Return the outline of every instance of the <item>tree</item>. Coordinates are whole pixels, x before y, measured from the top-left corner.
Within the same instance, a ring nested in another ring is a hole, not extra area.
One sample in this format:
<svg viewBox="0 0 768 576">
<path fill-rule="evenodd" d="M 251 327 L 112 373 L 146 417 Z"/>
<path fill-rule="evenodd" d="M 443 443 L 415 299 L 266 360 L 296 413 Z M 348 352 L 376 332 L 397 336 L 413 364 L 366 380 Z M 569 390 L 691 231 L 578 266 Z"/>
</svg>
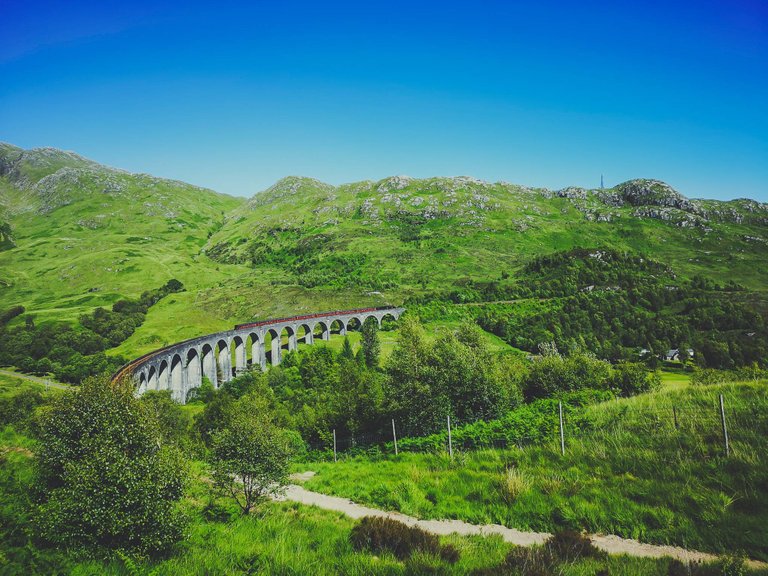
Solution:
<svg viewBox="0 0 768 576">
<path fill-rule="evenodd" d="M 253 508 L 269 496 L 280 492 L 287 481 L 291 451 L 291 438 L 287 431 L 275 426 L 270 415 L 253 397 L 247 396 L 238 402 L 227 425 L 213 436 L 212 455 L 213 477 L 217 487 L 234 499 L 244 514 L 249 514 Z"/>
<path fill-rule="evenodd" d="M 379 364 L 380 350 L 381 348 L 378 333 L 378 323 L 375 318 L 369 317 L 363 325 L 362 330 L 362 349 L 366 366 L 369 368 L 377 368 Z"/>
<path fill-rule="evenodd" d="M 94 551 L 100 549 L 132 550 L 149 555 L 165 551 L 182 537 L 183 521 L 176 504 L 182 495 L 186 476 L 184 461 L 176 448 L 165 444 L 157 423 L 147 405 L 134 397 L 132 383 L 125 381 L 113 385 L 106 379 L 91 378 L 85 381 L 79 392 L 69 392 L 55 402 L 43 417 L 41 424 L 41 447 L 38 453 L 36 482 L 41 501 L 36 511 L 36 523 L 43 538 L 57 546 Z"/>
<path fill-rule="evenodd" d="M 350 342 L 348 336 L 345 337 L 340 355 L 341 357 L 346 359 L 353 360 L 355 356 Z"/>
<path fill-rule="evenodd" d="M 163 441 L 181 447 L 187 444 L 189 439 L 190 418 L 189 413 L 182 409 L 181 405 L 173 400 L 171 391 L 167 390 L 157 391 L 150 390 L 141 395 L 140 402 L 145 405 L 158 425 Z"/>
</svg>

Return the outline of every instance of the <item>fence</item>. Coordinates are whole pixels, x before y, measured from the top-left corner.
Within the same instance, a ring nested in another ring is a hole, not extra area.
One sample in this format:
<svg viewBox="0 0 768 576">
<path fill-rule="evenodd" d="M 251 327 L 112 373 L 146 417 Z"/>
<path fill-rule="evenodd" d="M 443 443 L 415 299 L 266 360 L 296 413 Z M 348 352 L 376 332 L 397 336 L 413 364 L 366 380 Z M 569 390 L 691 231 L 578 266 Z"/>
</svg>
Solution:
<svg viewBox="0 0 768 576">
<path fill-rule="evenodd" d="M 533 444 L 554 446 L 564 455 L 576 441 L 599 437 L 618 442 L 634 438 L 649 445 L 666 443 L 658 456 L 680 453 L 707 458 L 731 456 L 734 450 L 760 451 L 768 455 L 768 400 L 750 403 L 743 398 L 730 398 L 721 394 L 712 394 L 710 398 L 649 405 L 633 405 L 617 402 L 615 406 L 571 405 L 567 402 L 550 401 L 535 416 L 543 418 L 532 429 L 518 426 L 515 419 L 502 419 L 490 422 L 481 421 L 458 423 L 447 417 L 444 428 L 422 436 L 399 435 L 396 419 L 381 430 L 343 436 L 331 431 L 332 441 L 310 443 L 312 458 L 336 460 L 340 457 L 362 453 L 397 454 L 404 452 L 442 452 L 452 457 L 455 450 L 524 448 Z"/>
</svg>

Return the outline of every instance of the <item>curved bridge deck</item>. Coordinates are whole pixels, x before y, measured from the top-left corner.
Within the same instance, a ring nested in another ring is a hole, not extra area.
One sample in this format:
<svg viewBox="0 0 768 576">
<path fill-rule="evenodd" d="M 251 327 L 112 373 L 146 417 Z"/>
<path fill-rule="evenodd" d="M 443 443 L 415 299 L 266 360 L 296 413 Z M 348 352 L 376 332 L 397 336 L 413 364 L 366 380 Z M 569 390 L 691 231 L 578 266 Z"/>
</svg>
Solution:
<svg viewBox="0 0 768 576">
<path fill-rule="evenodd" d="M 113 378 L 133 377 L 139 394 L 149 390 L 171 390 L 173 398 L 179 402 L 185 402 L 188 392 L 202 384 L 203 377 L 207 377 L 215 388 L 242 372 L 257 366 L 265 370 L 268 364 L 279 365 L 285 350 L 289 351 L 297 349 L 298 343 L 313 344 L 315 339 L 328 341 L 332 332 L 344 335 L 353 327 L 361 327 L 370 318 L 374 318 L 380 326 L 384 317 L 399 318 L 405 309 L 396 307 L 378 307 L 328 312 L 274 319 L 236 325 L 234 329 L 186 340 L 151 352 L 132 361 L 120 369 Z"/>
</svg>

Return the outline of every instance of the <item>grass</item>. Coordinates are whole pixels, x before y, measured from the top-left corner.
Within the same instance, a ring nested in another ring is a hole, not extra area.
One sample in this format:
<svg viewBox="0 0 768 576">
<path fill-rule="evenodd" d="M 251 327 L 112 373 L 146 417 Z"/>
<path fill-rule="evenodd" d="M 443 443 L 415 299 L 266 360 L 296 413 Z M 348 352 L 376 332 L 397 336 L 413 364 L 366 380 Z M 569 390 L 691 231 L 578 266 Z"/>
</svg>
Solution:
<svg viewBox="0 0 768 576">
<path fill-rule="evenodd" d="M 564 527 L 596 533 L 607 533 L 659 544 L 673 544 L 717 553 L 741 549 L 757 559 L 768 560 L 768 543 L 764 530 L 768 516 L 765 488 L 768 483 L 768 421 L 765 417 L 768 395 L 765 384 L 746 383 L 698 388 L 670 382 L 661 392 L 605 403 L 585 409 L 596 430 L 573 437 L 574 431 L 568 430 L 565 457 L 560 454 L 555 432 L 551 442 L 519 449 L 488 450 L 460 453 L 451 461 L 446 454 L 401 453 L 398 457 L 343 457 L 338 463 L 312 462 L 297 467 L 318 472 L 305 486 L 309 489 L 347 497 L 354 501 L 423 518 L 454 518 L 476 523 L 498 523 L 524 530 L 549 531 Z M 731 457 L 724 458 L 717 397 L 724 393 L 731 439 Z M 677 406 L 679 430 L 674 427 L 672 405 Z"/>
<path fill-rule="evenodd" d="M 11 376 L 0 372 L 0 398 L 10 396 L 15 394 L 22 390 L 28 389 L 55 394 L 62 391 L 60 388 L 49 387 L 46 392 L 46 386 L 42 384 L 21 377 Z"/>
<path fill-rule="evenodd" d="M 442 545 L 450 545 L 459 552 L 460 560 L 453 565 L 431 554 L 417 554 L 402 562 L 389 553 L 374 554 L 354 551 L 349 537 L 355 522 L 342 514 L 290 502 L 264 504 L 256 514 L 242 517 L 233 504 L 216 496 L 204 479 L 207 474 L 203 464 L 198 462 L 193 466 L 194 479 L 182 504 L 190 520 L 187 538 L 169 558 L 153 561 L 129 557 L 94 560 L 77 559 L 55 550 L 35 548 L 15 548 L 9 540 L 0 543 L 0 572 L 11 573 L 20 568 L 21 561 L 27 574 L 65 573 L 74 575 L 115 574 L 195 575 L 199 574 L 394 575 L 445 574 L 463 575 L 499 565 L 511 547 L 497 536 L 481 537 L 446 536 L 439 539 Z M 0 433 L 0 491 L 0 511 L 21 516 L 24 531 L 29 528 L 24 500 L 13 494 L 26 489 L 32 480 L 31 465 L 36 443 L 8 427 Z M 642 575 L 652 574 L 665 575 L 668 561 L 616 556 L 604 562 L 584 560 L 565 566 L 562 573 L 577 576 L 594 575 L 598 569 L 607 567 L 611 574 Z"/>
</svg>

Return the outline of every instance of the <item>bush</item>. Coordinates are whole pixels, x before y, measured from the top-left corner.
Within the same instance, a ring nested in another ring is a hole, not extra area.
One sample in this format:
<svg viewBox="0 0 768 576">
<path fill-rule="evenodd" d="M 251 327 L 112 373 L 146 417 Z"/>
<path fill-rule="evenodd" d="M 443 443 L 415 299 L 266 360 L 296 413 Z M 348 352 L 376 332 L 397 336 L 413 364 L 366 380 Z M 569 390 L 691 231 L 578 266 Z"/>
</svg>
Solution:
<svg viewBox="0 0 768 576">
<path fill-rule="evenodd" d="M 10 396 L 0 398 L 0 426 L 9 425 L 13 425 L 24 430 L 28 427 L 29 421 L 36 408 L 45 402 L 43 395 L 39 391 L 31 389 L 22 389 L 22 390 Z"/>
<path fill-rule="evenodd" d="M 12 307 L 0 314 L 0 325 L 4 325 L 14 318 L 26 312 L 24 306 L 18 305 Z"/>
<path fill-rule="evenodd" d="M 397 558 L 401 560 L 407 559 L 416 552 L 421 552 L 438 556 L 449 562 L 457 562 L 460 556 L 458 550 L 451 546 L 441 547 L 438 537 L 416 526 L 409 526 L 401 522 L 385 517 L 374 517 L 368 516 L 361 519 L 350 533 L 350 540 L 354 550 L 378 553 L 390 552 Z"/>
<path fill-rule="evenodd" d="M 501 565 L 472 572 L 472 576 L 512 575 L 523 574 L 527 576 L 548 576 L 561 573 L 559 565 L 571 563 L 583 558 L 591 558 L 597 560 L 603 560 L 607 559 L 607 553 L 595 547 L 589 538 L 577 532 L 571 531 L 559 531 L 549 538 L 543 546 L 530 548 L 516 547 L 509 551 Z M 602 570 L 596 574 L 606 573 Z"/>
<path fill-rule="evenodd" d="M 717 562 L 705 564 L 700 562 L 685 563 L 676 559 L 671 560 L 666 571 L 668 576 L 743 576 L 747 574 L 744 557 L 737 555 L 724 555 L 719 558 Z"/>
<path fill-rule="evenodd" d="M 57 400 L 43 417 L 40 447 L 37 464 L 37 490 L 42 501 L 36 511 L 36 524 L 43 539 L 59 547 L 82 550 L 91 554 L 103 550 L 126 550 L 151 555 L 166 551 L 182 537 L 183 522 L 176 505 L 182 495 L 185 477 L 184 464 L 178 451 L 162 444 L 159 426 L 146 406 L 133 396 L 133 384 L 127 381 L 114 384 L 105 379 L 90 379 L 84 383 L 80 391 L 67 393 Z"/>
<path fill-rule="evenodd" d="M 610 383 L 611 389 L 618 395 L 625 397 L 633 396 L 642 393 L 648 392 L 660 386 L 661 381 L 659 373 L 649 371 L 642 363 L 623 362 L 614 366 L 611 374 Z"/>
<path fill-rule="evenodd" d="M 595 389 L 604 389 L 608 387 L 611 370 L 610 364 L 589 354 L 579 353 L 566 357 L 554 353 L 549 354 L 534 362 L 523 383 L 524 392 L 527 400 L 550 397 L 565 392 L 570 392 L 588 388 Z"/>
<path fill-rule="evenodd" d="M 580 533 L 569 530 L 557 531 L 545 544 L 545 548 L 552 557 L 562 562 L 569 562 L 583 558 L 595 558 L 599 559 L 607 557 L 607 553 L 604 551 L 595 547 L 590 538 Z"/>
<path fill-rule="evenodd" d="M 705 385 L 713 385 L 722 384 L 732 379 L 728 373 L 720 370 L 712 369 L 696 369 L 691 377 L 691 384 L 704 386 Z"/>
</svg>

